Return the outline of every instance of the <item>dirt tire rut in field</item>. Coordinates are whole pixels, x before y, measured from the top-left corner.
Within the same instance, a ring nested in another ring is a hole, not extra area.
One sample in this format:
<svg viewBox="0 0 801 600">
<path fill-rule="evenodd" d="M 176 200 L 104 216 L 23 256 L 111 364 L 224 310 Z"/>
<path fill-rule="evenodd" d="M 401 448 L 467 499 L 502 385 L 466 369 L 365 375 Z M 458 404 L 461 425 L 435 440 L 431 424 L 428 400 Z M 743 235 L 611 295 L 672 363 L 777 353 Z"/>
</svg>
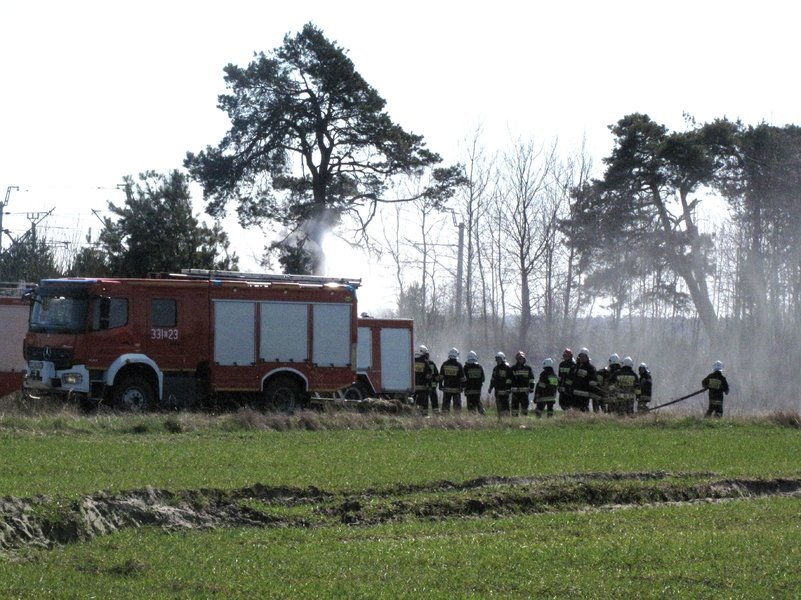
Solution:
<svg viewBox="0 0 801 600">
<path fill-rule="evenodd" d="M 168 530 L 228 527 L 315 527 L 340 524 L 367 525 L 411 519 L 426 520 L 452 518 L 492 518 L 510 515 L 595 509 L 609 509 L 680 502 L 709 501 L 782 495 L 801 495 L 801 478 L 745 479 L 720 478 L 710 473 L 645 472 L 641 473 L 597 473 L 535 477 L 484 477 L 462 482 L 443 481 L 426 484 L 333 493 L 314 488 L 271 487 L 259 484 L 235 490 L 201 489 L 176 492 L 151 488 L 117 493 L 102 492 L 75 500 L 46 497 L 0 499 L 0 551 L 7 553 L 30 547 L 48 547 L 88 540 L 124 529 L 148 526 Z"/>
</svg>

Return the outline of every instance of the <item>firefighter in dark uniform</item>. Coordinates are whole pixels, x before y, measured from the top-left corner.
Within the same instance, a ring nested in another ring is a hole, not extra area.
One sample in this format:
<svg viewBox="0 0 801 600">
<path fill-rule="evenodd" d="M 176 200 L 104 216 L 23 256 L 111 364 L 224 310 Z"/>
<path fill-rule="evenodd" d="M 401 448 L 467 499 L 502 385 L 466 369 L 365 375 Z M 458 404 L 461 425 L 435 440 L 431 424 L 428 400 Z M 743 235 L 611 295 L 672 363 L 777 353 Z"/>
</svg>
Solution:
<svg viewBox="0 0 801 600">
<path fill-rule="evenodd" d="M 483 415 L 485 411 L 482 405 L 481 398 L 482 387 L 485 380 L 485 375 L 483 367 L 479 364 L 476 352 L 470 351 L 464 368 L 464 372 L 466 379 L 465 390 L 466 402 L 468 411 L 473 412 L 477 411 Z"/>
<path fill-rule="evenodd" d="M 438 386 L 440 379 L 440 375 L 436 364 L 427 354 L 427 363 L 430 374 L 429 397 L 431 405 L 432 413 L 438 412 L 439 408 Z"/>
<path fill-rule="evenodd" d="M 616 362 L 619 367 L 619 359 L 618 354 L 614 353 L 609 357 L 607 366 L 597 370 L 596 375 L 598 386 L 598 399 L 592 401 L 593 412 L 609 412 L 611 399 L 608 388 L 612 367 Z"/>
<path fill-rule="evenodd" d="M 511 367 L 506 360 L 505 353 L 498 351 L 495 356 L 496 364 L 492 371 L 488 391 L 490 393 L 495 390 L 496 409 L 499 417 L 504 414 L 508 414 L 510 409 L 509 398 L 511 382 Z"/>
<path fill-rule="evenodd" d="M 591 407 L 593 412 L 607 412 L 608 402 L 609 401 L 608 392 L 609 368 L 606 366 L 596 371 L 596 375 L 598 396 L 597 399 L 592 399 Z"/>
<path fill-rule="evenodd" d="M 591 398 L 598 395 L 598 386 L 595 367 L 592 364 L 589 357 L 589 350 L 583 347 L 579 352 L 577 361 L 569 375 L 571 382 L 571 386 L 568 390 L 572 397 L 573 403 L 572 407 L 582 412 L 588 412 Z"/>
<path fill-rule="evenodd" d="M 609 365 L 610 377 L 618 371 L 621 367 L 621 359 L 617 353 L 613 353 L 610 358 L 612 358 L 611 364 Z M 614 404 L 615 400 L 615 394 L 611 393 L 609 398 Z M 614 412 L 614 409 L 607 411 L 610 412 Z"/>
<path fill-rule="evenodd" d="M 440 388 L 443 392 L 442 403 L 442 412 L 449 412 L 452 401 L 455 411 L 461 411 L 461 397 L 466 381 L 464 370 L 462 364 L 458 361 L 459 353 L 458 349 L 452 348 L 448 354 L 448 359 L 440 366 L 440 380 L 439 384 Z"/>
<path fill-rule="evenodd" d="M 610 376 L 610 387 L 615 398 L 615 413 L 619 415 L 633 415 L 637 390 L 639 386 L 639 378 L 633 369 L 633 360 L 628 356 L 623 358 L 621 367 Z"/>
<path fill-rule="evenodd" d="M 601 369 L 597 370 L 596 376 L 598 383 L 598 400 L 593 400 L 593 411 L 598 413 L 598 409 L 604 413 L 614 412 L 614 397 L 609 388 L 610 378 L 611 374 L 620 367 L 620 359 L 617 353 L 612 353 L 609 358 L 607 366 Z"/>
<path fill-rule="evenodd" d="M 541 372 L 534 393 L 535 415 L 540 418 L 545 410 L 548 418 L 553 416 L 553 408 L 555 403 L 559 380 L 553 368 L 554 362 L 552 358 L 546 358 L 543 362 L 543 368 Z"/>
<path fill-rule="evenodd" d="M 560 408 L 565 411 L 573 407 L 573 402 L 569 391 L 572 385 L 570 374 L 575 364 L 571 348 L 565 348 L 558 368 L 559 388 L 558 386 Z"/>
<path fill-rule="evenodd" d="M 638 412 L 644 411 L 648 411 L 648 404 L 652 398 L 652 377 L 646 363 L 640 363 L 638 367 L 638 372 L 640 383 L 637 392 L 637 408 Z"/>
<path fill-rule="evenodd" d="M 511 408 L 512 416 L 516 416 L 521 413 L 524 417 L 528 415 L 529 399 L 529 394 L 534 390 L 535 380 L 534 370 L 526 363 L 526 357 L 523 351 L 519 351 L 516 355 L 516 362 L 511 368 Z"/>
<path fill-rule="evenodd" d="M 414 364 L 414 393 L 415 403 L 419 411 L 423 414 L 428 414 L 429 391 L 431 382 L 431 374 L 428 365 L 428 350 L 426 346 L 420 345 L 415 355 Z"/>
<path fill-rule="evenodd" d="M 724 364 L 720 361 L 716 361 L 713 366 L 713 372 L 711 373 L 702 380 L 702 387 L 708 390 L 709 396 L 709 405 L 705 416 L 723 417 L 723 405 L 724 395 L 729 394 L 729 386 L 726 378 L 723 374 Z"/>
</svg>

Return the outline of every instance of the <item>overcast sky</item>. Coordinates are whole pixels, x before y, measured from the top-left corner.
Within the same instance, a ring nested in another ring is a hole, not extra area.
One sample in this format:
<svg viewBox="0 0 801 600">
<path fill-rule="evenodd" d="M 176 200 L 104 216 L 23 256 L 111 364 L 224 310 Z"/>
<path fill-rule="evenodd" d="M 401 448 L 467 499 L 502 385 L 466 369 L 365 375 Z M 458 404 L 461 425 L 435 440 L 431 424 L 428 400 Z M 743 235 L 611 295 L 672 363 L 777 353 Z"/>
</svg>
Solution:
<svg viewBox="0 0 801 600">
<path fill-rule="evenodd" d="M 269 52 L 310 20 L 347 50 L 359 73 L 385 97 L 390 116 L 408 130 L 424 135 L 430 147 L 449 162 L 459 161 L 459 143 L 481 122 L 489 147 L 503 147 L 513 137 L 558 142 L 566 152 L 577 148 L 584 137 L 597 165 L 612 146 L 607 126 L 631 111 L 644 112 L 670 128 L 681 128 L 685 111 L 702 121 L 724 116 L 750 123 L 801 124 L 801 86 L 798 75 L 800 10 L 791 2 L 643 1 L 464 2 L 412 1 L 397 3 L 358 1 L 251 2 L 240 0 L 213 3 L 164 0 L 129 2 L 4 1 L 0 6 L 0 196 L 12 185 L 7 213 L 56 209 L 50 223 L 52 236 L 75 240 L 76 232 L 100 225 L 90 209 L 105 211 L 107 201 L 124 199 L 115 186 L 123 176 L 151 169 L 164 172 L 181 166 L 186 152 L 217 144 L 228 127 L 227 116 L 215 106 L 218 94 L 225 92 L 222 69 L 228 62 L 245 66 L 255 51 Z M 236 244 L 245 268 L 255 268 L 251 257 L 262 252 L 258 236 L 238 235 Z M 25 213 L 5 216 L 4 226 L 18 236 L 29 226 Z"/>
</svg>

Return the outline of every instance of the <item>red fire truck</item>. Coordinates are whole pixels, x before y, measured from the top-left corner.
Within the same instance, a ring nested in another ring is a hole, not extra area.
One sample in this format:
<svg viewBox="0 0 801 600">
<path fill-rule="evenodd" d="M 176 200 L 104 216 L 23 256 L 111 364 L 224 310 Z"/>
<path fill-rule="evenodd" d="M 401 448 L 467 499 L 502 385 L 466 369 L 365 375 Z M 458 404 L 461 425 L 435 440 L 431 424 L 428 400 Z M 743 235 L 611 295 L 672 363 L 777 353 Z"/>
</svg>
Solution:
<svg viewBox="0 0 801 600">
<path fill-rule="evenodd" d="M 26 366 L 22 351 L 22 344 L 27 327 L 29 304 L 21 298 L 22 290 L 15 288 L 8 290 L 9 296 L 0 295 L 0 322 L 2 329 L 2 336 L 0 336 L 0 398 L 21 389 Z M 4 287 L 2 291 L 7 291 Z"/>
<path fill-rule="evenodd" d="M 356 290 L 361 280 L 305 276 L 187 270 L 182 273 L 147 279 L 44 279 L 34 293 L 24 352 L 28 372 L 23 386 L 27 394 L 71 396 L 91 406 L 103 402 L 124 410 L 145 410 L 156 405 L 167 407 L 190 407 L 208 399 L 234 395 L 258 398 L 265 406 L 288 410 L 314 396 L 335 395 L 347 389 L 355 380 L 357 332 Z"/>
</svg>

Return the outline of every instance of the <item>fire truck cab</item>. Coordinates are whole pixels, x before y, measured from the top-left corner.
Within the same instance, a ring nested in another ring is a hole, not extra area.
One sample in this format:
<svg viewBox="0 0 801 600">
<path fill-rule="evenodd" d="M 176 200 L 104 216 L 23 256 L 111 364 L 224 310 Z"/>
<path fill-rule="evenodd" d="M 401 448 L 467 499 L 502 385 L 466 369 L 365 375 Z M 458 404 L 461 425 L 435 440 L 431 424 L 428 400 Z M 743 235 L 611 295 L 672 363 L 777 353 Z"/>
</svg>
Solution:
<svg viewBox="0 0 801 600">
<path fill-rule="evenodd" d="M 360 281 L 320 277 L 190 270 L 148 279 L 44 279 L 34 292 L 28 330 L 23 349 L 28 368 L 23 388 L 28 394 L 73 397 L 90 406 L 105 403 L 119 409 L 141 411 L 156 407 L 190 407 L 209 399 L 227 396 L 253 397 L 266 406 L 289 411 L 314 395 L 339 393 L 354 381 L 357 335 L 356 290 Z"/>
</svg>

